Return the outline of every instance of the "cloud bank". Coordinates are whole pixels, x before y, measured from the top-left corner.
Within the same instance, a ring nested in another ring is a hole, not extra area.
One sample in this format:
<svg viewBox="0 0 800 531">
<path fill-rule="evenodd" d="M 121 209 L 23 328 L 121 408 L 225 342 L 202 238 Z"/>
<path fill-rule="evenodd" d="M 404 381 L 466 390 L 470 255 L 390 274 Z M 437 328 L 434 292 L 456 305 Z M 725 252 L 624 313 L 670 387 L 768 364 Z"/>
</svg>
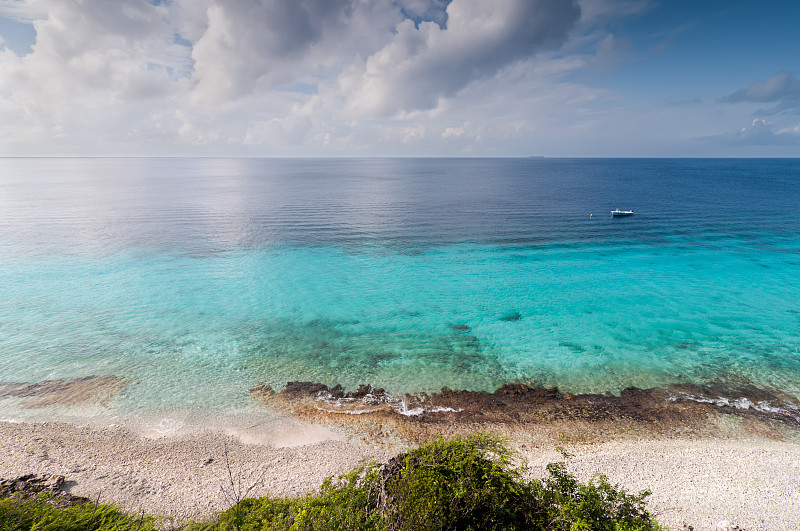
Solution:
<svg viewBox="0 0 800 531">
<path fill-rule="evenodd" d="M 405 20 L 398 25 L 393 39 L 381 49 L 347 70 L 337 81 L 347 109 L 356 116 L 379 117 L 438 108 L 440 99 L 452 97 L 474 80 L 492 76 L 513 61 L 531 56 L 539 51 L 556 48 L 565 42 L 569 32 L 581 15 L 577 4 L 562 0 L 497 0 L 490 2 L 479 0 L 457 0 L 448 5 L 446 28 L 432 22 L 423 22 L 417 26 L 410 20 Z"/>
<path fill-rule="evenodd" d="M 758 114 L 772 114 L 783 112 L 800 113 L 800 80 L 796 79 L 790 72 L 782 71 L 763 81 L 758 81 L 753 83 L 745 89 L 738 90 L 728 97 L 727 101 L 731 103 L 749 102 L 766 103 L 777 103 L 773 108 L 757 110 Z"/>
<path fill-rule="evenodd" d="M 31 42 L 7 42 L 16 36 L 4 33 L 0 42 L 0 156 L 17 155 L 505 155 L 546 154 L 621 155 L 642 153 L 665 144 L 662 139 L 669 135 L 691 137 L 676 125 L 653 130 L 650 123 L 680 123 L 683 115 L 678 110 L 621 103 L 619 92 L 576 81 L 584 71 L 599 79 L 637 57 L 629 40 L 608 30 L 613 21 L 641 15 L 654 5 L 647 0 L 186 0 L 0 0 L 0 18 L 31 29 L 18 34 L 36 36 Z M 760 114 L 792 114 L 800 109 L 800 83 L 792 74 L 782 72 L 729 95 L 717 104 L 747 106 L 774 104 Z M 779 124 L 775 134 L 789 130 L 797 124 Z"/>
</svg>

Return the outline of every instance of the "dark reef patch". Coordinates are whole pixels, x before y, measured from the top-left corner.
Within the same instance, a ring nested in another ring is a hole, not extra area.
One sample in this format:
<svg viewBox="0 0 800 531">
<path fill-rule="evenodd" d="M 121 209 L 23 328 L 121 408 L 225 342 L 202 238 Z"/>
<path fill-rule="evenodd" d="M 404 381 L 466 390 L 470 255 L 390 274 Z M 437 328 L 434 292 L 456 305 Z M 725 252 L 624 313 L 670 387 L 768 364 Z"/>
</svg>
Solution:
<svg viewBox="0 0 800 531">
<path fill-rule="evenodd" d="M 66 380 L 48 380 L 36 383 L 14 382 L 0 382 L 0 399 L 7 398 L 15 398 L 22 399 L 22 407 L 37 408 L 55 405 L 76 405 L 90 403 L 105 405 L 118 395 L 129 382 L 128 380 L 112 375 L 106 376 L 95 376 Z"/>
<path fill-rule="evenodd" d="M 435 436 L 484 431 L 498 431 L 516 434 L 531 432 L 577 440 L 601 440 L 627 435 L 638 437 L 685 437 L 729 435 L 742 432 L 781 437 L 800 433 L 800 409 L 771 393 L 754 387 L 731 391 L 710 386 L 678 385 L 667 388 L 640 389 L 632 386 L 617 394 L 569 394 L 554 388 L 534 387 L 523 384 L 507 384 L 492 392 L 443 389 L 438 393 L 423 393 L 394 396 L 370 385 L 362 385 L 355 391 L 346 391 L 340 386 L 329 387 L 323 384 L 310 382 L 289 382 L 283 390 L 277 393 L 264 383 L 250 390 L 253 398 L 308 420 L 317 420 L 352 426 L 382 435 L 393 434 L 412 441 L 423 441 Z"/>
</svg>

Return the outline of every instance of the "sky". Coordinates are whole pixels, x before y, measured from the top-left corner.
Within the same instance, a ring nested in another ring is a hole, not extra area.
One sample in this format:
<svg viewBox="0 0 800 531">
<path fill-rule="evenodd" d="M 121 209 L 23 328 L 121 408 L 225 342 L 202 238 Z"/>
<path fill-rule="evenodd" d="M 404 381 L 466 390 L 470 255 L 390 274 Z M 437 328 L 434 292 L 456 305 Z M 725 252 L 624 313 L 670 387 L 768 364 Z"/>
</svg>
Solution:
<svg viewBox="0 0 800 531">
<path fill-rule="evenodd" d="M 800 1 L 791 0 L 0 0 L 0 156 L 152 156 L 357 157 L 361 156 L 618 157 L 800 157 Z"/>
</svg>

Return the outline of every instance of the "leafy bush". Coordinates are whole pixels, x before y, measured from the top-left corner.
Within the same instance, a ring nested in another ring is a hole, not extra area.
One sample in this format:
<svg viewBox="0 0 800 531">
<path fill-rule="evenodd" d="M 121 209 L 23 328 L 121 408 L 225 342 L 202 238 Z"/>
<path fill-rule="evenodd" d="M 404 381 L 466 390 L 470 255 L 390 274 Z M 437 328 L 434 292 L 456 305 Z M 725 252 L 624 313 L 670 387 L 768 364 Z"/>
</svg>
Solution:
<svg viewBox="0 0 800 531">
<path fill-rule="evenodd" d="M 384 482 L 387 501 L 383 505 L 388 527 L 393 530 L 491 530 L 522 529 L 556 531 L 640 531 L 661 529 L 646 508 L 645 500 L 650 493 L 646 491 L 636 495 L 628 495 L 624 490 L 610 484 L 605 476 L 597 475 L 589 484 L 583 484 L 567 472 L 565 462 L 550 463 L 547 468 L 550 477 L 543 480 L 522 480 L 523 470 L 502 439 L 486 435 L 473 435 L 465 438 L 437 439 L 401 457 L 402 464 L 399 471 Z"/>
<path fill-rule="evenodd" d="M 520 469 L 514 466 L 514 457 L 500 439 L 486 435 L 477 435 L 463 438 L 437 439 L 399 458 L 397 472 L 384 479 L 384 507 L 388 526 L 392 529 L 404 530 L 431 529 L 472 529 L 481 530 L 527 528 L 530 521 L 528 513 L 532 505 L 531 490 L 529 484 L 521 480 Z"/>
<path fill-rule="evenodd" d="M 324 481 L 318 492 L 297 498 L 285 499 L 264 498 L 246 499 L 220 515 L 217 521 L 210 524 L 198 524 L 192 529 L 279 530 L 301 531 L 314 530 L 386 530 L 377 502 L 379 479 L 379 467 L 375 463 L 358 467 L 349 473 L 336 479 L 330 478 Z"/>
<path fill-rule="evenodd" d="M 36 497 L 30 498 L 14 496 L 0 500 L 0 530 L 7 531 L 116 531 L 155 531 L 154 523 L 155 519 L 146 515 L 136 516 L 127 515 L 111 505 L 89 503 L 70 506 L 62 509 L 51 503 L 52 493 L 44 493 Z"/>
<path fill-rule="evenodd" d="M 542 482 L 536 481 L 531 483 L 534 490 L 534 496 L 546 509 L 546 518 L 539 521 L 539 529 L 566 531 L 590 530 L 594 531 L 649 530 L 661 529 L 646 509 L 646 498 L 650 495 L 650 491 L 644 491 L 636 495 L 629 495 L 624 490 L 610 484 L 605 475 L 597 474 L 588 484 L 582 484 L 573 476 L 567 472 L 563 461 L 546 465 L 550 476 Z"/>
</svg>

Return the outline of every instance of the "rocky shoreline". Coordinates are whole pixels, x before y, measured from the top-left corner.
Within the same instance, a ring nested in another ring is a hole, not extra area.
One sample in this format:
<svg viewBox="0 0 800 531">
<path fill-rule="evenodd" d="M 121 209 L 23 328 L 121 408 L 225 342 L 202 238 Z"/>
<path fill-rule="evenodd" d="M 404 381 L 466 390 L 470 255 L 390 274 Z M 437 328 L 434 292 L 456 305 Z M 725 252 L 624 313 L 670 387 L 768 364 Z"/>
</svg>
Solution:
<svg viewBox="0 0 800 531">
<path fill-rule="evenodd" d="M 231 506 L 241 485 L 246 485 L 252 496 L 292 496 L 316 489 L 326 477 L 347 472 L 364 460 L 384 462 L 413 446 L 437 436 L 487 432 L 502 434 L 527 462 L 532 478 L 545 475 L 545 464 L 562 459 L 555 447 L 563 446 L 571 453 L 568 468 L 584 481 L 599 471 L 630 492 L 652 489 L 651 506 L 669 529 L 717 530 L 739 528 L 751 530 L 800 529 L 800 423 L 791 402 L 773 394 L 745 385 L 738 389 L 683 385 L 662 389 L 627 389 L 618 394 L 566 394 L 554 388 L 536 388 L 520 384 L 506 385 L 492 393 L 443 389 L 440 393 L 395 396 L 367 384 L 354 391 L 310 382 L 291 382 L 277 392 L 262 383 L 250 391 L 264 415 L 243 428 L 221 422 L 153 433 L 134 422 L 106 424 L 96 419 L 90 424 L 54 422 L 0 422 L 0 479 L 0 493 L 54 491 L 60 504 L 89 500 L 115 504 L 130 512 L 173 516 L 176 522 L 202 518 Z M 105 400 L 123 384 L 108 378 L 48 382 L 44 385 L 14 384 L 1 389 L 8 397 L 49 404 L 54 395 Z"/>
<path fill-rule="evenodd" d="M 364 385 L 353 391 L 314 382 L 289 382 L 278 392 L 263 382 L 250 389 L 250 397 L 268 409 L 292 418 L 353 429 L 362 432 L 369 443 L 393 438 L 400 442 L 421 443 L 435 436 L 488 430 L 516 434 L 533 431 L 540 434 L 553 433 L 576 440 L 597 441 L 628 437 L 728 437 L 743 433 L 761 437 L 795 438 L 800 432 L 800 408 L 793 399 L 740 380 L 732 384 L 677 384 L 662 388 L 642 389 L 631 387 L 617 393 L 568 393 L 555 388 L 534 387 L 521 383 L 507 383 L 493 392 L 443 389 L 439 393 L 390 394 L 378 386 Z M 0 382 L 0 401 L 27 410 L 45 410 L 50 407 L 91 407 L 108 410 L 119 393 L 132 382 L 112 375 L 39 382 Z"/>
<path fill-rule="evenodd" d="M 561 439 L 594 442 L 623 438 L 716 437 L 736 436 L 743 433 L 768 438 L 797 439 L 800 429 L 800 411 L 791 403 L 776 395 L 751 386 L 733 389 L 688 384 L 649 389 L 627 388 L 619 394 L 566 394 L 555 388 L 532 387 L 522 384 L 506 384 L 492 393 L 481 391 L 454 391 L 443 387 L 441 393 L 394 396 L 379 388 L 362 384 L 355 392 L 312 382 L 290 382 L 279 393 L 262 383 L 251 389 L 251 397 L 269 407 L 308 421 L 329 423 L 367 433 L 372 440 L 395 437 L 407 442 L 420 443 L 433 437 L 480 431 L 495 431 L 517 436 L 525 432 L 537 432 L 541 443 L 551 439 L 555 433 Z"/>
</svg>

